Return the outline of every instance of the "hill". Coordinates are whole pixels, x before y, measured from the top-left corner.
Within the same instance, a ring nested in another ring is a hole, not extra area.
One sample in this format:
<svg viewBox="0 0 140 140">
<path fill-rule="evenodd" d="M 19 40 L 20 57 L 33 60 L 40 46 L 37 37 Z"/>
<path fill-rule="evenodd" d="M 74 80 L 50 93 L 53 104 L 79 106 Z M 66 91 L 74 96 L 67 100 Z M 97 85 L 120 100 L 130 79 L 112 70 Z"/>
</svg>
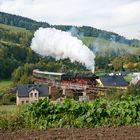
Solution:
<svg viewBox="0 0 140 140">
<path fill-rule="evenodd" d="M 0 41 L 12 42 L 13 43 L 19 44 L 23 44 L 23 42 L 27 45 L 29 45 L 31 39 L 33 35 L 33 32 L 30 31 L 24 28 L 17 27 L 15 26 L 11 26 L 3 24 L 0 24 Z"/>
<path fill-rule="evenodd" d="M 95 53 L 99 53 L 100 55 L 104 56 L 108 54 L 108 55 L 112 55 L 111 54 L 116 56 L 121 55 L 129 55 L 127 54 L 135 55 L 139 55 L 140 53 L 140 49 L 139 47 L 135 47 L 130 45 L 124 44 L 117 42 L 113 41 L 109 41 L 105 39 L 102 39 L 94 37 L 87 37 L 85 36 L 81 38 L 84 44 L 90 47 L 90 49 L 92 49 Z"/>
<path fill-rule="evenodd" d="M 1 24 L 0 25 L 0 72 L 0 79 L 9 78 L 13 77 L 13 81 L 16 82 L 22 82 L 20 83 L 29 82 L 28 79 L 29 79 L 29 75 L 31 75 L 33 69 L 47 70 L 50 71 L 59 71 L 57 72 L 63 71 L 67 69 L 67 71 L 70 70 L 75 70 L 80 69 L 82 68 L 81 64 L 75 63 L 76 64 L 70 63 L 70 60 L 61 60 L 56 62 L 55 59 L 49 57 L 45 58 L 43 58 L 37 54 L 32 51 L 30 47 L 32 37 L 34 32 L 25 28 L 17 27 L 9 25 Z M 15 72 L 14 73 L 14 74 L 11 73 Z"/>
<path fill-rule="evenodd" d="M 101 54 L 100 55 L 110 54 L 114 53 L 116 55 L 128 54 L 132 54 L 139 55 L 140 53 L 140 48 L 117 42 L 113 41 L 109 41 L 105 39 L 101 38 L 87 36 L 83 36 L 83 34 L 80 38 L 86 46 L 90 47 L 93 51 L 97 53 L 97 52 Z M 5 42 L 5 44 L 9 42 L 12 44 L 15 43 L 15 45 L 18 45 L 23 44 L 27 47 L 30 46 L 31 42 L 31 38 L 33 37 L 33 32 L 35 31 L 28 30 L 25 28 L 8 25 L 2 24 L 0 24 L 0 35 L 1 35 L 0 39 L 0 43 Z M 73 30 L 76 30 L 76 34 L 74 34 L 76 37 L 77 33 L 77 30 L 75 29 Z"/>
<path fill-rule="evenodd" d="M 43 22 L 38 22 L 34 20 L 20 16 L 10 14 L 2 12 L 0 12 L 0 23 L 8 25 L 10 25 L 18 27 L 26 28 L 28 30 L 33 30 L 33 31 L 39 28 L 40 27 L 54 27 L 61 30 L 66 31 L 71 30 L 72 26 L 73 28 L 74 26 L 77 31 L 77 34 L 80 35 L 82 33 L 84 36 L 93 37 L 104 39 L 110 41 L 118 42 L 123 44 L 132 45 L 130 46 L 140 47 L 140 41 L 135 39 L 131 40 L 127 39 L 124 37 L 112 32 L 108 32 L 103 30 L 98 29 L 88 26 L 77 27 L 75 26 L 55 25 L 51 25 L 47 23 Z"/>
<path fill-rule="evenodd" d="M 134 62 L 139 62 L 140 47 L 136 45 L 131 45 L 127 43 L 132 41 L 130 40 L 126 43 L 115 40 L 108 39 L 115 33 L 112 33 L 85 26 L 81 27 L 65 26 L 59 25 L 50 25 L 47 23 L 37 22 L 33 20 L 19 16 L 4 13 L 0 12 L 0 69 L 0 79 L 6 78 L 10 78 L 12 75 L 12 78 L 15 83 L 19 82 L 20 83 L 28 83 L 29 77 L 32 72 L 32 69 L 39 68 L 37 69 L 44 70 L 62 72 L 76 72 L 81 70 L 85 70 L 85 67 L 78 63 L 77 62 L 71 63 L 69 59 L 64 60 L 56 61 L 52 58 L 49 57 L 43 58 L 37 54 L 36 54 L 30 49 L 31 40 L 36 29 L 41 26 L 46 27 L 55 27 L 55 28 L 67 31 L 71 31 L 74 36 L 76 36 L 83 41 L 83 43 L 87 45 L 90 49 L 96 52 L 96 68 L 107 68 L 107 65 L 112 62 L 115 57 L 122 56 L 126 55 L 125 61 L 128 57 Z M 122 41 L 124 37 L 119 36 Z M 25 24 L 20 24 L 21 22 Z M 100 37 L 97 36 L 100 34 Z"/>
<path fill-rule="evenodd" d="M 0 12 L 0 23 L 8 25 L 12 25 L 13 26 L 25 28 L 29 30 L 35 30 L 39 28 L 40 27 L 48 27 L 51 26 L 47 23 L 42 22 L 38 22 L 34 20 L 27 18 L 23 17 L 10 14 L 2 12 Z"/>
</svg>

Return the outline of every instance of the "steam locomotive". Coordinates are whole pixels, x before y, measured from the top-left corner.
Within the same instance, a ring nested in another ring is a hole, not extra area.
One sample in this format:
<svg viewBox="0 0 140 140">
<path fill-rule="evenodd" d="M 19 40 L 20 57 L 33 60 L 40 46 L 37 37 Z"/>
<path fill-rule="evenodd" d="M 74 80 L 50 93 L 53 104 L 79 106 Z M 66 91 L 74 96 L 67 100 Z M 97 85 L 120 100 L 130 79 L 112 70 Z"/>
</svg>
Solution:
<svg viewBox="0 0 140 140">
<path fill-rule="evenodd" d="M 98 77 L 94 74 L 85 74 L 75 73 L 77 74 L 69 73 L 59 73 L 49 72 L 37 70 L 33 70 L 33 77 L 39 79 L 45 80 L 58 81 L 64 83 L 69 83 L 84 84 L 95 85 L 96 83 L 96 79 L 98 79 Z"/>
</svg>

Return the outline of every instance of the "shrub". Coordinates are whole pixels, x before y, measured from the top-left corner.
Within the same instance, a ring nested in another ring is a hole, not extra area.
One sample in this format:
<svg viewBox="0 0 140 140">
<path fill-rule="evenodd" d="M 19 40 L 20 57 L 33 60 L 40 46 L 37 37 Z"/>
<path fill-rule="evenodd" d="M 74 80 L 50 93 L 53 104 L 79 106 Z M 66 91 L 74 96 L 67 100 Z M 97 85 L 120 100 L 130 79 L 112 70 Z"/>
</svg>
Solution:
<svg viewBox="0 0 140 140">
<path fill-rule="evenodd" d="M 52 127 L 94 127 L 106 125 L 123 125 L 136 124 L 140 123 L 140 97 L 136 96 L 131 96 L 125 97 L 127 96 L 122 96 L 119 100 L 115 100 L 99 99 L 96 100 L 91 102 L 81 102 L 68 99 L 66 99 L 62 102 L 57 102 L 59 103 L 54 104 L 49 101 L 49 99 L 42 100 L 36 103 L 31 104 L 28 108 L 23 114 L 23 118 L 25 123 L 25 127 L 38 128 L 42 128 L 44 129 Z"/>
</svg>

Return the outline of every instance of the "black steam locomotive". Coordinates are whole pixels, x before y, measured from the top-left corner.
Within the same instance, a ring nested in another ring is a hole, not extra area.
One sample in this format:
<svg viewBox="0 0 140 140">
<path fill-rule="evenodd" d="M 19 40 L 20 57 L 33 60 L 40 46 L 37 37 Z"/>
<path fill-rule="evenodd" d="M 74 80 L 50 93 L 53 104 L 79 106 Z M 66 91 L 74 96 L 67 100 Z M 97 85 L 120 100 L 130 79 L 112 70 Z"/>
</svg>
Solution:
<svg viewBox="0 0 140 140">
<path fill-rule="evenodd" d="M 92 80 L 98 79 L 96 78 L 98 77 L 94 74 L 83 74 L 75 73 L 77 74 L 68 73 L 64 73 L 66 74 L 62 74 L 61 79 L 62 80 L 68 80 L 77 79 L 75 78 L 79 79 Z"/>
</svg>

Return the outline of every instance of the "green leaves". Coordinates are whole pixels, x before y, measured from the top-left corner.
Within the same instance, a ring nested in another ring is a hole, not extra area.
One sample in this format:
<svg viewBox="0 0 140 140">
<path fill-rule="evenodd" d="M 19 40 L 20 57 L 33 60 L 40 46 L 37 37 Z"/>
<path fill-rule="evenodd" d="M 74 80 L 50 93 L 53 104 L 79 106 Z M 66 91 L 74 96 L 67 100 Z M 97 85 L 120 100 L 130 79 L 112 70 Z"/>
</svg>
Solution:
<svg viewBox="0 0 140 140">
<path fill-rule="evenodd" d="M 94 101 L 90 102 L 80 102 L 72 100 L 66 99 L 62 102 L 59 102 L 55 104 L 51 103 L 48 98 L 47 98 L 36 103 L 33 103 L 27 110 L 24 115 L 27 124 L 31 124 L 30 128 L 31 127 L 41 128 L 58 127 L 88 127 L 93 127 L 107 125 L 111 124 L 112 125 L 125 125 L 136 124 L 140 123 L 140 97 L 131 96 L 125 97 L 127 96 L 123 96 L 120 100 L 116 100 L 112 101 L 105 99 L 98 99 Z"/>
</svg>

